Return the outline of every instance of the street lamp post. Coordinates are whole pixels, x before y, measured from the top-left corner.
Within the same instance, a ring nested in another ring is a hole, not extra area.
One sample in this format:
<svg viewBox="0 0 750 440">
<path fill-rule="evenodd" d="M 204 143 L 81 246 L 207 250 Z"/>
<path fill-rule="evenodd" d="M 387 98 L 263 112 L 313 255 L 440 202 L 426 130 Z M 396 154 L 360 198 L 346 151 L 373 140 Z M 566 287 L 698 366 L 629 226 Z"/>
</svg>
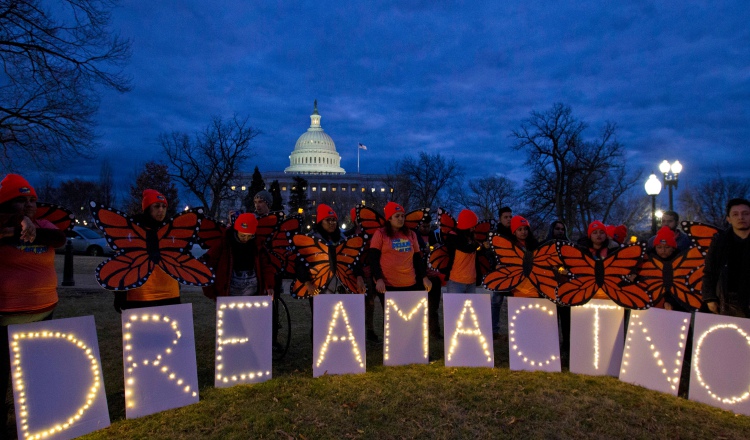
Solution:
<svg viewBox="0 0 750 440">
<path fill-rule="evenodd" d="M 658 179 L 655 174 L 651 174 L 645 184 L 645 189 L 647 194 L 651 196 L 652 202 L 651 216 L 652 218 L 652 236 L 656 234 L 657 230 L 656 207 L 656 196 L 660 193 L 662 185 Z"/>
<path fill-rule="evenodd" d="M 676 189 L 678 185 L 678 176 L 681 172 L 683 167 L 678 160 L 671 164 L 665 159 L 659 166 L 659 170 L 663 175 L 664 180 L 664 184 L 668 187 L 669 191 L 669 210 L 674 210 L 673 205 L 673 187 Z"/>
</svg>

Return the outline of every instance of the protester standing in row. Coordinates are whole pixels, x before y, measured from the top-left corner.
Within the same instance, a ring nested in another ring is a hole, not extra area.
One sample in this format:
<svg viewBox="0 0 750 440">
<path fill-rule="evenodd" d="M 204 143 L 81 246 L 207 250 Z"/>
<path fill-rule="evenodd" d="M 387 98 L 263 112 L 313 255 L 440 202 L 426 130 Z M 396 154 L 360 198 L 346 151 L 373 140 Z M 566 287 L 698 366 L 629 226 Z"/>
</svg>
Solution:
<svg viewBox="0 0 750 440">
<path fill-rule="evenodd" d="M 9 174 L 0 182 L 0 400 L 0 418 L 3 422 L 0 428 L 4 434 L 8 410 L 6 400 L 10 379 L 10 361 L 8 335 L 8 325 L 34 322 L 51 319 L 53 311 L 58 302 L 57 287 L 57 277 L 54 264 L 55 248 L 65 245 L 66 239 L 65 234 L 48 221 L 35 219 L 37 195 L 33 187 L 21 175 Z"/>
<path fill-rule="evenodd" d="M 219 245 L 209 249 L 204 258 L 208 266 L 212 268 L 216 276 L 214 284 L 203 288 L 204 294 L 208 297 L 214 299 L 219 296 L 237 296 L 274 295 L 274 280 L 275 272 L 272 266 L 265 261 L 266 255 L 258 250 L 255 235 L 258 222 L 255 215 L 248 213 L 242 213 L 235 221 L 233 226 L 227 229 Z"/>
</svg>

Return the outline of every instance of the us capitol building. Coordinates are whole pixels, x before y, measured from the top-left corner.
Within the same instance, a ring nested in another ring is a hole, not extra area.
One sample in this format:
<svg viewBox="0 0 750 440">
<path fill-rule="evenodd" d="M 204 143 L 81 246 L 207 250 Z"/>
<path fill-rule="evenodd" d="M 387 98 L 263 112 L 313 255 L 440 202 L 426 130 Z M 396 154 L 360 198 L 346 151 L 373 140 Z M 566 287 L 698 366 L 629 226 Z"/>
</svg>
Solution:
<svg viewBox="0 0 750 440">
<path fill-rule="evenodd" d="M 334 208 L 342 221 L 348 217 L 350 209 L 358 204 L 382 207 L 392 189 L 385 184 L 387 175 L 381 174 L 371 174 L 347 173 L 340 165 L 341 159 L 333 140 L 322 128 L 320 122 L 321 118 L 315 100 L 313 112 L 310 116 L 311 123 L 309 128 L 299 137 L 289 158 L 290 164 L 283 172 L 275 171 L 261 171 L 267 190 L 274 180 L 278 180 L 285 207 L 294 185 L 294 176 L 303 178 L 309 183 L 306 189 L 313 213 L 317 204 L 326 203 Z M 246 182 L 250 180 L 251 174 L 247 174 Z"/>
</svg>

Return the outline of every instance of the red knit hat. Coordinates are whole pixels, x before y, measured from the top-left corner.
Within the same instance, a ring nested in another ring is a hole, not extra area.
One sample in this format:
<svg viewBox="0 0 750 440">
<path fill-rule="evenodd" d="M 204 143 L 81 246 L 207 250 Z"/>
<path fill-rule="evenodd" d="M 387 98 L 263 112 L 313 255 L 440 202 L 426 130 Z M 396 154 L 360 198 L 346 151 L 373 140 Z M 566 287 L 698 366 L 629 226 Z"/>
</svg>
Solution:
<svg viewBox="0 0 750 440">
<path fill-rule="evenodd" d="M 628 231 L 626 226 L 624 225 L 619 225 L 614 228 L 614 232 L 613 233 L 612 238 L 620 244 L 623 244 L 626 238 L 627 234 Z"/>
<path fill-rule="evenodd" d="M 168 206 L 168 202 L 165 196 L 157 191 L 153 189 L 145 189 L 142 194 L 142 209 L 144 212 L 153 204 L 159 202 L 163 203 Z"/>
<path fill-rule="evenodd" d="M 390 220 L 391 217 L 397 212 L 405 213 L 404 209 L 400 204 L 390 201 L 392 202 L 388 202 L 384 208 L 384 212 L 386 220 Z"/>
<path fill-rule="evenodd" d="M 234 225 L 234 229 L 240 233 L 249 234 L 255 234 L 257 229 L 258 221 L 255 215 L 251 213 L 243 213 L 235 220 Z"/>
<path fill-rule="evenodd" d="M 516 230 L 522 226 L 525 226 L 530 228 L 529 222 L 523 217 L 519 215 L 512 217 L 511 221 L 510 230 L 511 228 L 511 233 L 515 233 Z"/>
<path fill-rule="evenodd" d="M 476 226 L 478 222 L 478 216 L 470 210 L 464 209 L 459 213 L 457 221 L 457 228 L 461 230 L 466 230 Z"/>
<path fill-rule="evenodd" d="M 335 211 L 329 206 L 325 204 L 319 204 L 317 208 L 317 215 L 316 219 L 318 224 L 327 218 L 332 217 L 336 218 L 338 221 L 338 217 Z"/>
<path fill-rule="evenodd" d="M 664 225 L 657 233 L 654 240 L 654 246 L 661 244 L 665 244 L 673 248 L 677 248 L 675 237 L 675 232 L 668 227 Z"/>
<path fill-rule="evenodd" d="M 4 203 L 18 197 L 32 196 L 37 198 L 37 195 L 33 187 L 22 176 L 15 174 L 8 174 L 0 183 L 0 203 Z"/>
<path fill-rule="evenodd" d="M 607 230 L 607 229 L 605 225 L 600 221 L 598 220 L 594 220 L 596 221 L 591 222 L 588 227 L 587 236 L 590 238 L 592 234 L 595 230 L 601 230 L 605 232 L 606 234 Z"/>
</svg>

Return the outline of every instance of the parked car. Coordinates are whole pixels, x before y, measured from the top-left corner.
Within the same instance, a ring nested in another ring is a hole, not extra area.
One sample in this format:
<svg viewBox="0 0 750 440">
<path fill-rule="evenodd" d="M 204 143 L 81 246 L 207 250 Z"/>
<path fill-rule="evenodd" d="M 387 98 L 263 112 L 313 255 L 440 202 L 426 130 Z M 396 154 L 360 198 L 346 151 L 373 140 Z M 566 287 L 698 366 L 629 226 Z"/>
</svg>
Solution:
<svg viewBox="0 0 750 440">
<path fill-rule="evenodd" d="M 86 227 L 80 226 L 74 226 L 73 231 L 66 231 L 66 235 L 72 244 L 74 254 L 82 254 L 94 256 L 98 256 L 105 255 L 109 256 L 115 253 L 106 240 L 100 231 Z M 59 254 L 65 251 L 65 245 L 56 250 Z"/>
</svg>

